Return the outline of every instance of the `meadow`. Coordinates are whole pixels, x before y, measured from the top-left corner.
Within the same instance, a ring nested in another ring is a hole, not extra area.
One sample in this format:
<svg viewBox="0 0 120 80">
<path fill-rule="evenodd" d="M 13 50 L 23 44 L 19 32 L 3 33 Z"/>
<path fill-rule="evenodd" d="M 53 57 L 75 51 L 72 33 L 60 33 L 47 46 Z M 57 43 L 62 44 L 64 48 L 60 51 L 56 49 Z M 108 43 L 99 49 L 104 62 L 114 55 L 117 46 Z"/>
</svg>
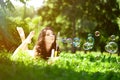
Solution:
<svg viewBox="0 0 120 80">
<path fill-rule="evenodd" d="M 89 52 L 86 54 L 83 52 L 76 52 L 75 54 L 68 52 L 61 52 L 58 59 L 55 61 L 48 64 L 48 63 L 49 62 L 39 58 L 35 58 L 28 56 L 26 52 L 21 52 L 16 56 L 13 58 L 11 53 L 2 53 L 1 51 L 0 56 L 0 80 L 120 80 L 120 56 L 118 56 L 115 54 L 109 55 L 111 54 L 105 53 L 101 54 L 100 52 Z"/>
</svg>

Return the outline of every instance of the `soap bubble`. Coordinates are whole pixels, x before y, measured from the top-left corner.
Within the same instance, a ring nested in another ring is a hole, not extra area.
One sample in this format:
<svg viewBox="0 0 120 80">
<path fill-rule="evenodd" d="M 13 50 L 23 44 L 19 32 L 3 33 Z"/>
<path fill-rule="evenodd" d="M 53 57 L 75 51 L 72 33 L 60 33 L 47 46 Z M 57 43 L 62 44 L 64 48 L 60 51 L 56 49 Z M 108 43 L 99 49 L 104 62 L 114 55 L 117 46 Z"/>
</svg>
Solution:
<svg viewBox="0 0 120 80">
<path fill-rule="evenodd" d="M 110 52 L 111 49 L 110 48 L 111 46 L 107 44 L 105 47 L 105 50 L 108 52 Z"/>
<path fill-rule="evenodd" d="M 90 33 L 89 32 L 88 37 L 91 37 L 93 35 Z"/>
<path fill-rule="evenodd" d="M 85 50 L 89 50 L 93 48 L 93 44 L 92 44 L 88 42 L 87 42 L 83 44 L 83 49 Z"/>
<path fill-rule="evenodd" d="M 80 47 L 80 43 L 78 42 L 73 42 L 73 46 L 76 47 Z"/>
<path fill-rule="evenodd" d="M 113 42 L 116 38 L 116 36 L 115 35 L 111 35 L 110 38 Z"/>
<path fill-rule="evenodd" d="M 76 38 L 73 39 L 73 46 L 76 47 L 80 47 L 80 39 L 76 37 Z"/>
<path fill-rule="evenodd" d="M 83 44 L 83 49 L 85 50 L 89 50 L 93 48 L 94 44 L 94 36 L 93 38 L 92 34 L 88 34 L 87 42 Z"/>
<path fill-rule="evenodd" d="M 96 37 L 100 36 L 100 32 L 99 31 L 95 31 L 95 35 Z"/>
<path fill-rule="evenodd" d="M 109 42 L 105 47 L 105 50 L 110 53 L 116 53 L 118 49 L 118 47 L 117 43 L 113 42 Z"/>
<path fill-rule="evenodd" d="M 75 42 L 79 42 L 80 40 L 80 39 L 76 37 L 73 39 Z"/>
<path fill-rule="evenodd" d="M 66 44 L 67 43 L 66 38 L 62 38 L 62 43 Z"/>
<path fill-rule="evenodd" d="M 93 38 L 92 34 L 88 34 L 87 42 L 91 44 L 94 44 L 94 36 Z"/>
<path fill-rule="evenodd" d="M 94 38 L 91 36 L 90 35 L 87 39 L 87 43 L 88 42 L 92 44 L 94 44 Z"/>
<path fill-rule="evenodd" d="M 83 44 L 83 49 L 85 50 L 89 50 L 89 46 L 88 48 L 89 44 L 89 42 L 88 44 L 87 42 Z"/>
<path fill-rule="evenodd" d="M 72 39 L 71 38 L 67 38 L 66 41 L 68 43 L 72 44 Z"/>
</svg>

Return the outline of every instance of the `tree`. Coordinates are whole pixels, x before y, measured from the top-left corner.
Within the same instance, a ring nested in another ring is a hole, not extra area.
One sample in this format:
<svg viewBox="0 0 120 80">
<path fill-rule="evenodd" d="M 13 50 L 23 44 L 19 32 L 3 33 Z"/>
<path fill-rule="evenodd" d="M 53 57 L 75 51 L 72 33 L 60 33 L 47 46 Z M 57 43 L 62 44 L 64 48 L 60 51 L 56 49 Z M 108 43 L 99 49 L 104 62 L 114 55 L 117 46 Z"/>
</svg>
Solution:
<svg viewBox="0 0 120 80">
<path fill-rule="evenodd" d="M 8 20 L 8 16 L 11 16 L 11 11 L 15 10 L 14 9 L 14 7 L 10 0 L 1 0 L 0 3 L 0 35 L 1 35 L 0 39 L 0 43 L 1 47 L 0 45 L 0 50 L 4 50 L 4 48 L 7 48 L 12 47 L 8 44 L 14 41 L 11 35 L 10 34 L 9 29 L 12 27 L 9 27 L 10 23 L 9 18 Z"/>
<path fill-rule="evenodd" d="M 31 12 L 29 8 L 29 12 L 27 8 L 27 12 L 30 14 L 26 14 L 26 9 L 23 10 L 25 11 L 19 10 L 22 12 L 24 12 L 24 17 L 23 17 L 19 14 L 17 13 L 20 13 L 16 11 L 16 7 L 14 6 L 10 0 L 0 0 L 0 36 L 1 34 L 0 39 L 0 46 L 1 44 L 0 48 L 0 52 L 2 49 L 2 51 L 4 50 L 11 51 L 11 52 L 15 50 L 16 48 L 20 43 L 21 42 L 19 37 L 18 34 L 17 30 L 16 29 L 17 26 L 23 27 L 25 30 L 25 34 L 28 34 L 30 29 L 29 28 L 28 30 L 29 26 L 25 19 L 24 18 L 29 16 L 27 15 L 31 16 L 32 13 Z M 15 0 L 17 1 L 21 1 L 21 2 L 26 4 L 28 0 Z M 26 6 L 23 7 L 26 8 Z"/>
<path fill-rule="evenodd" d="M 30 1 L 28 0 L 17 0 L 15 1 L 19 1 L 23 3 L 24 5 L 24 12 L 23 19 L 27 18 L 26 17 L 26 12 L 27 14 L 26 9 L 27 9 L 26 5 L 27 1 Z"/>
</svg>

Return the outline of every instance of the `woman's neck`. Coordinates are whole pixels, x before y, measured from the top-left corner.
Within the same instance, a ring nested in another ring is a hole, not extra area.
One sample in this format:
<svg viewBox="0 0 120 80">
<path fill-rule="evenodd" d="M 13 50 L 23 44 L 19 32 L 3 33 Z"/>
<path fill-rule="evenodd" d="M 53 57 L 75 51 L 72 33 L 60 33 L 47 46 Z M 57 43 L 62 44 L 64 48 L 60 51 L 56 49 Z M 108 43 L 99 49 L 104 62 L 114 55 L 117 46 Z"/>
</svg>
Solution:
<svg viewBox="0 0 120 80">
<path fill-rule="evenodd" d="M 48 53 L 51 48 L 52 44 L 48 44 L 50 43 L 46 44 L 46 50 Z"/>
</svg>

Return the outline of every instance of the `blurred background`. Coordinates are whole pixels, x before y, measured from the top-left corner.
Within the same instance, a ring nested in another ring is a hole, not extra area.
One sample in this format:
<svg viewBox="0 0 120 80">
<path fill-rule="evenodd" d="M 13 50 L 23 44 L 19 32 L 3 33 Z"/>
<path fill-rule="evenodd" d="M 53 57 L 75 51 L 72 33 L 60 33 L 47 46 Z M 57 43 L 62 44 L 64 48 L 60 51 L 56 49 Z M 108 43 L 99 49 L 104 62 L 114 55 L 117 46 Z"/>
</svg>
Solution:
<svg viewBox="0 0 120 80">
<path fill-rule="evenodd" d="M 53 28 L 54 29 L 57 36 L 57 42 L 60 47 L 60 49 L 67 52 L 70 51 L 74 53 L 77 51 L 88 51 L 86 50 L 95 51 L 100 51 L 101 53 L 105 51 L 105 45 L 109 42 L 114 41 L 118 46 L 117 54 L 120 55 L 120 0 L 0 0 L 0 51 L 3 52 L 12 52 L 20 45 L 21 41 L 18 32 L 17 33 L 16 27 L 21 27 L 24 29 L 26 37 L 28 35 L 30 31 L 34 30 L 35 31 L 35 35 L 32 40 L 32 44 L 29 44 L 29 48 L 32 49 L 36 42 L 39 33 L 44 27 L 49 26 Z M 85 48 L 89 46 L 85 46 L 87 45 L 91 46 L 89 48 Z M 92 43 L 92 45 L 87 43 L 86 42 Z M 111 39 L 111 37 L 113 38 L 115 39 Z"/>
</svg>

